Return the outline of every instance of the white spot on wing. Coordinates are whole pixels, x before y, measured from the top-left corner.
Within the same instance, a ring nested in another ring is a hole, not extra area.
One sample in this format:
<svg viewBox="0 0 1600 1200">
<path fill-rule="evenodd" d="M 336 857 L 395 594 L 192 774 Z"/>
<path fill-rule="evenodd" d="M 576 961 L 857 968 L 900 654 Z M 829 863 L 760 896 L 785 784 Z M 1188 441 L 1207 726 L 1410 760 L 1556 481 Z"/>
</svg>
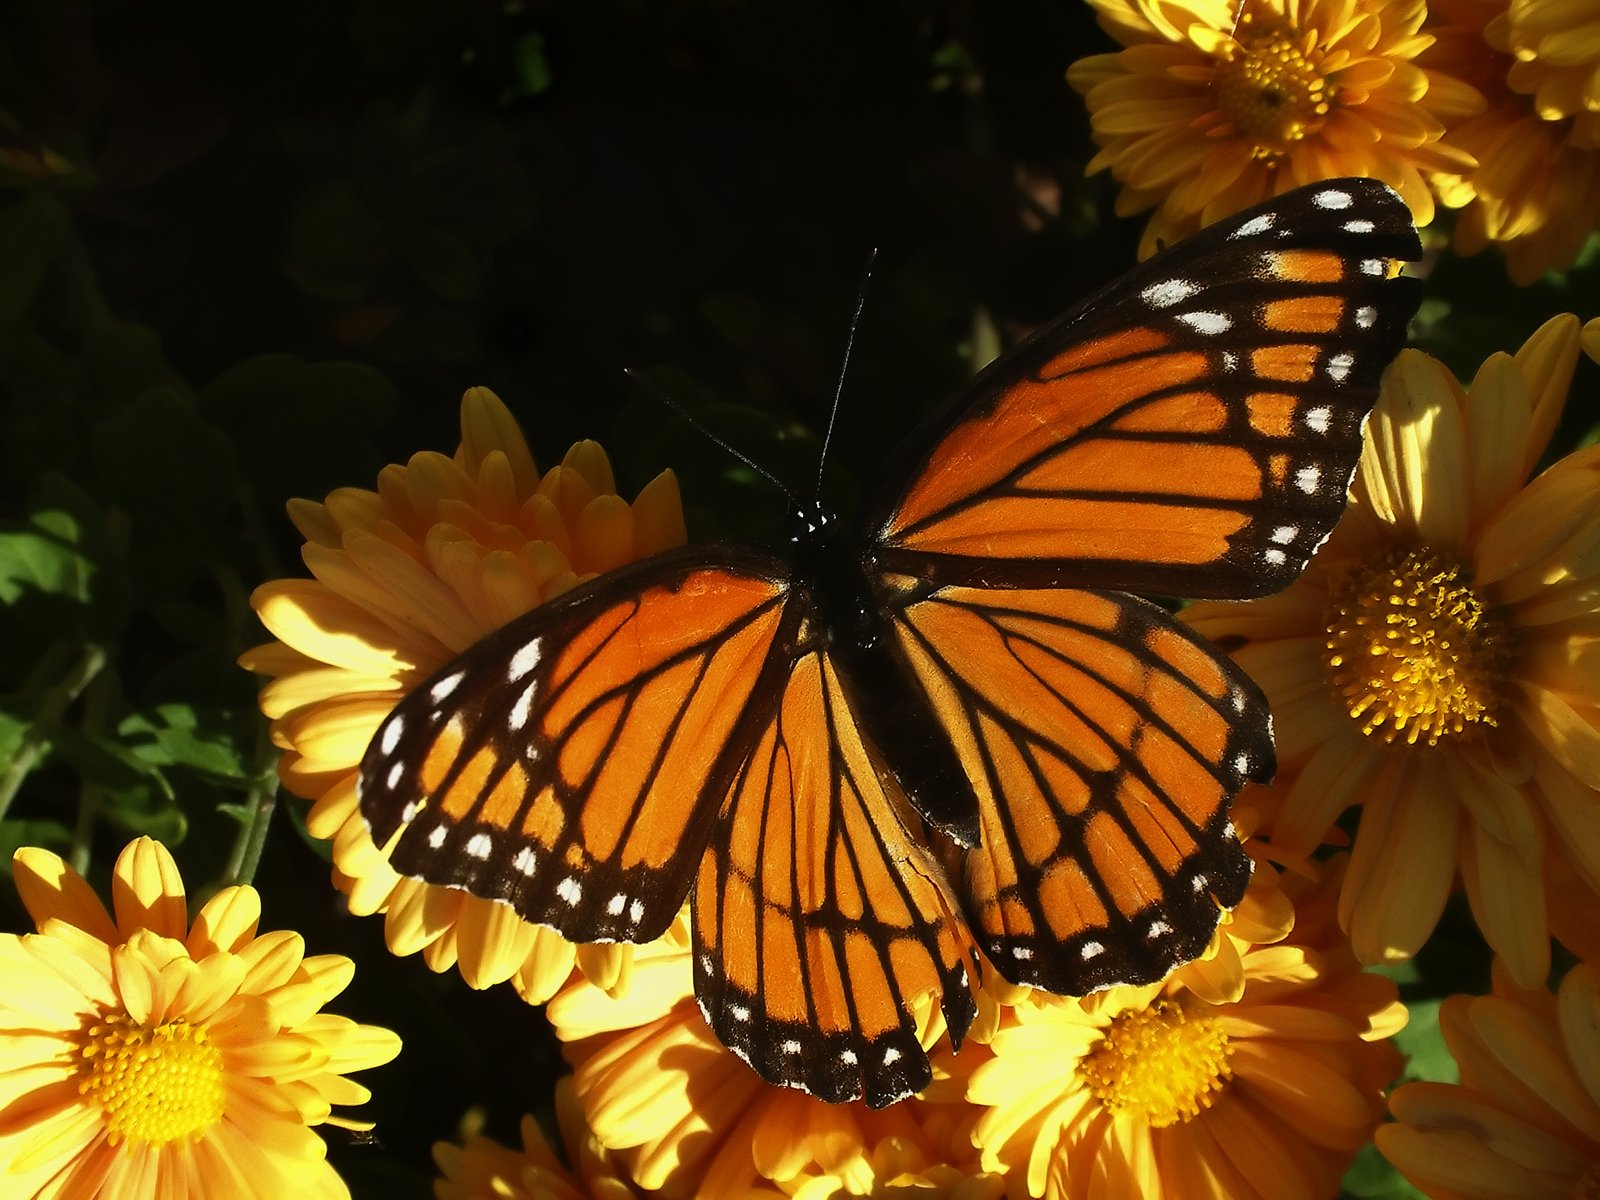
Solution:
<svg viewBox="0 0 1600 1200">
<path fill-rule="evenodd" d="M 515 731 L 520 731 L 526 723 L 530 714 L 533 700 L 537 689 L 537 681 L 533 681 L 523 691 L 514 705 L 508 717 L 508 723 L 510 728 Z"/>
<path fill-rule="evenodd" d="M 1198 894 L 1206 890 L 1209 885 L 1208 877 L 1203 873 L 1198 873 L 1191 879 L 1191 886 L 1193 891 Z"/>
<path fill-rule="evenodd" d="M 1233 761 L 1234 768 L 1238 774 L 1243 775 L 1248 773 L 1252 765 L 1252 761 L 1249 755 L 1244 753 L 1239 753 Z"/>
<path fill-rule="evenodd" d="M 436 704 L 442 703 L 446 699 L 458 688 L 465 676 L 465 671 L 457 671 L 438 681 L 429 688 L 429 697 Z"/>
<path fill-rule="evenodd" d="M 845 1065 L 850 1066 L 856 1065 L 858 1061 L 856 1053 L 852 1050 L 846 1049 L 840 1053 L 840 1062 Z"/>
<path fill-rule="evenodd" d="M 391 765 L 386 775 L 386 786 L 391 790 L 395 789 L 404 775 L 405 767 L 403 762 L 397 761 Z"/>
<path fill-rule="evenodd" d="M 1374 230 L 1375 226 L 1372 221 L 1365 219 L 1353 219 L 1344 223 L 1343 228 L 1348 232 L 1361 234 L 1370 233 Z"/>
<path fill-rule="evenodd" d="M 781 1049 L 785 1054 L 796 1055 L 801 1052 L 802 1046 L 798 1040 L 788 1039 L 781 1044 Z"/>
<path fill-rule="evenodd" d="M 1031 959 L 1033 955 L 1033 951 L 1029 948 L 1020 946 L 1012 947 L 1012 955 L 1015 959 L 1025 961 Z"/>
<path fill-rule="evenodd" d="M 1325 406 L 1320 406 L 1307 411 L 1304 418 L 1306 426 L 1314 432 L 1321 434 L 1328 432 L 1331 422 L 1331 409 Z"/>
<path fill-rule="evenodd" d="M 641 900 L 636 899 L 631 902 L 629 909 L 629 914 L 630 922 L 635 925 L 639 924 L 645 912 L 645 908 Z"/>
<path fill-rule="evenodd" d="M 439 849 L 443 844 L 446 839 L 448 832 L 447 827 L 443 824 L 439 824 L 429 833 L 428 842 L 431 849 Z"/>
<path fill-rule="evenodd" d="M 1238 363 L 1238 357 L 1233 351 L 1226 351 L 1221 355 L 1222 366 L 1224 371 L 1231 372 L 1237 369 Z"/>
<path fill-rule="evenodd" d="M 1269 548 L 1264 551 L 1263 556 L 1269 564 L 1276 566 L 1280 566 L 1287 562 L 1287 556 L 1281 549 L 1273 548 Z"/>
<path fill-rule="evenodd" d="M 1212 336 L 1225 332 L 1231 328 L 1232 320 L 1224 313 L 1205 311 L 1182 314 L 1176 319 L 1202 334 Z"/>
<path fill-rule="evenodd" d="M 1190 281 L 1182 279 L 1167 279 L 1148 286 L 1141 293 L 1141 298 L 1152 307 L 1165 308 L 1179 303 L 1195 294 L 1200 289 Z"/>
<path fill-rule="evenodd" d="M 1387 270 L 1384 260 L 1378 259 L 1368 259 L 1362 261 L 1360 269 L 1363 274 L 1375 276 L 1383 276 Z"/>
<path fill-rule="evenodd" d="M 1275 528 L 1270 537 L 1272 541 L 1281 545 L 1291 544 L 1299 532 L 1298 527 L 1293 525 L 1282 525 Z"/>
<path fill-rule="evenodd" d="M 623 911 L 627 903 L 627 896 L 622 893 L 617 893 L 607 902 L 607 913 L 612 916 L 619 916 Z"/>
<path fill-rule="evenodd" d="M 1314 466 L 1306 466 L 1296 471 L 1295 478 L 1295 484 L 1303 493 L 1312 494 L 1316 492 L 1320 482 L 1320 470 Z"/>
<path fill-rule="evenodd" d="M 895 1046 L 890 1046 L 885 1050 L 882 1061 L 885 1066 L 891 1065 L 899 1060 L 902 1056 L 900 1051 Z"/>
<path fill-rule="evenodd" d="M 731 1005 L 729 1009 L 730 1014 L 736 1021 L 743 1022 L 748 1022 L 751 1018 L 751 1012 L 747 1007 L 740 1005 Z"/>
<path fill-rule="evenodd" d="M 522 646 L 512 655 L 507 673 L 509 682 L 517 682 L 534 669 L 540 660 L 542 652 L 541 639 L 534 638 Z"/>
<path fill-rule="evenodd" d="M 1330 189 L 1317 193 L 1313 198 L 1313 202 L 1319 207 L 1336 210 L 1350 207 L 1353 202 L 1352 196 L 1347 192 L 1334 189 Z"/>
<path fill-rule="evenodd" d="M 1356 323 L 1361 329 L 1370 329 L 1375 323 L 1378 311 L 1372 306 L 1362 306 L 1356 310 L 1354 315 Z"/>
<path fill-rule="evenodd" d="M 581 897 L 582 889 L 576 878 L 572 876 L 567 876 L 558 883 L 555 890 L 557 896 L 570 906 L 576 906 Z"/>
<path fill-rule="evenodd" d="M 1339 353 L 1330 357 L 1327 364 L 1327 374 L 1336 382 L 1343 382 L 1348 378 L 1355 361 L 1353 356 L 1347 353 Z"/>
<path fill-rule="evenodd" d="M 401 817 L 402 823 L 408 824 L 412 821 L 423 806 L 422 800 L 411 800 L 403 807 Z"/>
<path fill-rule="evenodd" d="M 465 852 L 468 856 L 478 859 L 483 860 L 488 858 L 493 848 L 493 842 L 491 837 L 488 833 L 480 831 L 472 836 L 465 845 Z"/>
<path fill-rule="evenodd" d="M 1084 943 L 1080 950 L 1080 958 L 1087 961 L 1099 956 L 1105 953 L 1105 946 L 1101 943 L 1094 941 Z"/>
<path fill-rule="evenodd" d="M 531 848 L 524 845 L 519 851 L 513 861 L 513 867 L 526 876 L 532 877 L 536 868 L 536 857 Z"/>
<path fill-rule="evenodd" d="M 402 718 L 392 716 L 385 724 L 380 734 L 379 743 L 381 752 L 386 756 L 392 754 L 396 748 L 403 732 L 404 722 Z"/>
<path fill-rule="evenodd" d="M 1172 926 L 1165 921 L 1159 919 L 1152 922 L 1148 928 L 1146 934 L 1147 939 L 1153 940 L 1174 932 Z"/>
<path fill-rule="evenodd" d="M 1261 235 L 1272 227 L 1275 219 L 1272 213 L 1263 213 L 1243 223 L 1227 236 L 1231 239 L 1237 239 Z"/>
</svg>

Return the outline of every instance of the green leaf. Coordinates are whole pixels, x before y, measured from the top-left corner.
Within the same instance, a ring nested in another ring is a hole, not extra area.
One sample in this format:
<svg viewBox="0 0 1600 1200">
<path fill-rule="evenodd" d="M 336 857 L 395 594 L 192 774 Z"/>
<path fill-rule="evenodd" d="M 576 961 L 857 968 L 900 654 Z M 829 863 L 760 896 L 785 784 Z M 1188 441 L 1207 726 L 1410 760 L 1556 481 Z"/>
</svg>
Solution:
<svg viewBox="0 0 1600 1200">
<path fill-rule="evenodd" d="M 185 543 L 211 543 L 234 507 L 237 475 L 229 438 L 197 412 L 194 405 L 168 387 L 145 392 L 118 412 L 96 423 L 93 434 L 97 466 L 112 498 L 135 519 L 138 533 L 157 543 L 176 534 Z"/>
<path fill-rule="evenodd" d="M 0 262 L 5 264 L 0 273 L 0 323 L 16 320 L 30 308 L 60 250 L 64 225 L 56 208 L 41 197 L 30 192 L 19 202 L 0 210 Z"/>
<path fill-rule="evenodd" d="M 511 50 L 512 65 L 516 82 L 502 99 L 539 95 L 548 90 L 554 80 L 546 51 L 545 37 L 537 31 L 530 31 L 516 41 Z"/>
<path fill-rule="evenodd" d="M 227 433 L 236 449 L 243 474 L 264 504 L 275 505 L 292 496 L 321 496 L 349 479 L 373 476 L 382 462 L 371 444 L 372 433 L 386 421 L 395 407 L 395 391 L 387 377 L 373 367 L 347 362 L 309 363 L 300 355 L 274 354 L 251 358 L 223 372 L 204 388 L 199 401 L 201 411 Z"/>
<path fill-rule="evenodd" d="M 0 529 L 0 605 L 5 609 L 5 621 L 53 638 L 69 630 L 89 640 L 110 640 L 126 612 L 127 594 L 111 568 L 112 550 L 100 510 L 84 490 L 63 476 L 50 475 L 43 478 L 29 499 L 26 518 Z"/>
<path fill-rule="evenodd" d="M 1343 1179 L 1343 1194 L 1361 1200 L 1413 1200 L 1423 1195 L 1406 1181 L 1399 1171 L 1381 1155 L 1372 1143 L 1362 1146 Z"/>
<path fill-rule="evenodd" d="M 249 765 L 227 731 L 205 727 L 194 706 L 178 703 L 167 703 L 127 717 L 118 725 L 118 733 L 133 756 L 153 768 L 186 767 L 217 783 L 239 785 L 248 783 Z"/>
<path fill-rule="evenodd" d="M 477 295 L 481 287 L 482 273 L 477 259 L 463 241 L 449 232 L 422 230 L 405 237 L 402 247 L 402 255 L 407 267 L 422 285 L 441 299 L 453 301 L 466 301 Z"/>
<path fill-rule="evenodd" d="M 1438 1015 L 1441 1002 L 1438 998 L 1407 1001 L 1409 1019 L 1406 1027 L 1394 1037 L 1395 1044 L 1407 1057 L 1403 1078 L 1408 1081 L 1417 1080 L 1451 1083 L 1459 1083 L 1459 1068 L 1450 1053 L 1439 1028 Z"/>
</svg>

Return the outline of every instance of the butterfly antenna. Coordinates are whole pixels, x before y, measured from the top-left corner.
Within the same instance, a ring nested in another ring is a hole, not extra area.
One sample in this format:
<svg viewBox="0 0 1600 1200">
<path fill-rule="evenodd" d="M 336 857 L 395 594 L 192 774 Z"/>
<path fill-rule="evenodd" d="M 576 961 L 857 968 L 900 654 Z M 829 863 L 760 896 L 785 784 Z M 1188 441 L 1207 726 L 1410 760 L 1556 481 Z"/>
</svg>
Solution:
<svg viewBox="0 0 1600 1200">
<path fill-rule="evenodd" d="M 869 253 L 859 281 L 857 299 L 848 330 L 845 348 L 838 375 L 832 407 L 819 458 L 814 496 L 820 496 L 827 454 L 839 412 L 843 388 L 854 342 L 865 302 L 867 287 L 871 277 L 877 252 L 876 246 Z"/>
<path fill-rule="evenodd" d="M 729 442 L 705 426 L 680 403 L 666 393 L 644 374 L 632 368 L 624 367 L 622 372 L 635 382 L 641 385 L 659 401 L 675 412 L 692 427 L 770 483 L 782 493 L 792 506 L 796 503 L 793 494 L 778 478 Z"/>
</svg>

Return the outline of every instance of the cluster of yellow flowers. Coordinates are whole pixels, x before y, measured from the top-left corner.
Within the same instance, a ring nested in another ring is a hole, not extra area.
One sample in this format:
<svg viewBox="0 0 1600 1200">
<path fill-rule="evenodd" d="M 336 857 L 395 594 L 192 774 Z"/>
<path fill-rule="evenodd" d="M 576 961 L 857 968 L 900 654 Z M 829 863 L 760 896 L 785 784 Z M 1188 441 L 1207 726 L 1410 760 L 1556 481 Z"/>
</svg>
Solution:
<svg viewBox="0 0 1600 1200">
<path fill-rule="evenodd" d="M 1408 202 L 1421 226 L 1432 222 L 1437 203 L 1456 210 L 1455 249 L 1469 255 L 1492 243 L 1502 248 L 1513 281 L 1528 284 L 1544 270 L 1566 268 L 1600 221 L 1600 25 L 1588 5 L 1515 0 L 1240 0 L 1090 0 L 1106 30 L 1126 49 L 1079 59 L 1068 71 L 1069 82 L 1086 97 L 1099 150 L 1089 170 L 1110 170 L 1122 186 L 1117 211 L 1126 216 L 1154 209 L 1141 248 L 1146 255 L 1232 212 L 1307 182 L 1346 174 L 1385 180 Z"/>
</svg>

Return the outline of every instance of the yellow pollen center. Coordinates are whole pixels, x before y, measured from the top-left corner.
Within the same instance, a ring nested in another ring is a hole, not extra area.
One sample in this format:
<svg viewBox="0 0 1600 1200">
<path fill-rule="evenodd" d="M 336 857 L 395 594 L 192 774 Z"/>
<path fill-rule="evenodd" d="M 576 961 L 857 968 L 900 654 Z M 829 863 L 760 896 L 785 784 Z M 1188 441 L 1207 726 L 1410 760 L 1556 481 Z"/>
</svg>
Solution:
<svg viewBox="0 0 1600 1200">
<path fill-rule="evenodd" d="M 1110 1111 L 1146 1119 L 1152 1127 L 1161 1128 L 1192 1118 L 1211 1104 L 1231 1077 L 1229 1041 L 1215 1018 L 1187 1014 L 1177 1003 L 1161 1002 L 1148 1008 L 1118 1015 L 1081 1063 L 1080 1070 L 1092 1094 Z"/>
<path fill-rule="evenodd" d="M 201 1133 L 222 1118 L 224 1105 L 223 1055 L 205 1030 L 180 1021 L 153 1027 L 141 1026 L 121 1012 L 88 1029 L 81 1044 L 80 1093 L 93 1097 L 103 1109 L 111 1145 L 126 1141 L 159 1145 Z"/>
<path fill-rule="evenodd" d="M 1255 143 L 1255 157 L 1271 159 L 1287 152 L 1296 143 L 1319 130 L 1331 107 L 1329 82 L 1320 69 L 1321 53 L 1317 50 L 1315 34 L 1303 34 L 1279 15 L 1261 15 L 1248 10 L 1240 18 L 1228 56 L 1218 66 L 1215 78 L 1219 110 L 1242 135 Z"/>
<path fill-rule="evenodd" d="M 1442 737 L 1468 737 L 1496 724 L 1500 685 L 1512 653 L 1511 637 L 1503 622 L 1462 580 L 1463 570 L 1424 550 L 1391 552 L 1374 565 L 1354 568 L 1335 586 L 1330 596 L 1326 662 L 1332 686 L 1364 734 L 1377 734 L 1388 742 L 1437 744 Z"/>
</svg>

